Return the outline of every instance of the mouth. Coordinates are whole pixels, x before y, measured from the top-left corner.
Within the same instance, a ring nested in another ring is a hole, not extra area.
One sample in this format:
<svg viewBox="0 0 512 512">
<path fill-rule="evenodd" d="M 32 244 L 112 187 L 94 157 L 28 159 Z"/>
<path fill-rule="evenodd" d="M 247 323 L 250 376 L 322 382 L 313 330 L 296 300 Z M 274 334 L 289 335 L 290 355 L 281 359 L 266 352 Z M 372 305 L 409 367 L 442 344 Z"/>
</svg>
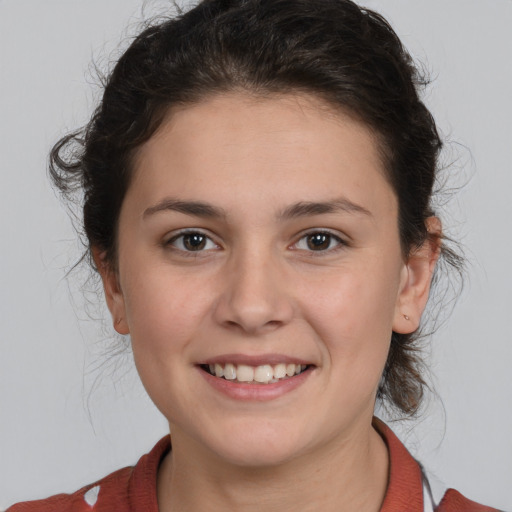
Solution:
<svg viewBox="0 0 512 512">
<path fill-rule="evenodd" d="M 308 370 L 311 365 L 289 363 L 267 364 L 252 366 L 244 364 L 226 363 L 216 363 L 214 364 L 204 364 L 198 365 L 202 370 L 215 377 L 235 383 L 258 384 L 262 385 L 271 384 L 290 379 Z"/>
</svg>

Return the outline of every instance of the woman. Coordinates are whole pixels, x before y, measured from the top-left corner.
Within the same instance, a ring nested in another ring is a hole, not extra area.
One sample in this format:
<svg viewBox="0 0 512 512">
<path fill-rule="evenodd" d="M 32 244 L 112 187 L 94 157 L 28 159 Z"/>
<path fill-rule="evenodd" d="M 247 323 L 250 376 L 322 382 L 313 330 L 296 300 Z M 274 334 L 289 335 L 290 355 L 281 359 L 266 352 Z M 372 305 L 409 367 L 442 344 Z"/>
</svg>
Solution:
<svg viewBox="0 0 512 512">
<path fill-rule="evenodd" d="M 13 506 L 10 510 L 160 510 L 288 510 L 298 506 L 307 510 L 410 511 L 489 510 L 450 490 L 435 504 L 421 468 L 387 427 L 373 416 L 376 399 L 410 416 L 419 411 L 424 385 L 416 344 L 436 262 L 441 257 L 456 265 L 458 258 L 444 247 L 441 224 L 430 204 L 441 144 L 434 121 L 416 93 L 421 79 L 401 43 L 383 18 L 348 1 L 229 1 L 210 0 L 181 16 L 145 30 L 119 60 L 106 86 L 103 99 L 85 132 L 63 138 L 52 151 L 51 170 L 56 185 L 66 194 L 83 186 L 85 229 L 92 263 L 101 275 L 115 330 L 130 337 L 137 368 L 148 394 L 169 422 L 173 442 L 166 437 L 133 468 L 125 468 L 72 494 Z"/>
</svg>

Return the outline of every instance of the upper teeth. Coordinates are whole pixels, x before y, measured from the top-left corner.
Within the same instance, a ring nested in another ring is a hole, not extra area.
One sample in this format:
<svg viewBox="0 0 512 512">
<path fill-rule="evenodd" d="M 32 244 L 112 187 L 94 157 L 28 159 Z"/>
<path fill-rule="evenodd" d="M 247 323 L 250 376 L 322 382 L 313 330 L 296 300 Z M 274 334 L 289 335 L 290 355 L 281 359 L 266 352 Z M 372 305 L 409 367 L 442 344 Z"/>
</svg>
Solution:
<svg viewBox="0 0 512 512">
<path fill-rule="evenodd" d="M 236 380 L 240 382 L 248 382 L 269 383 L 276 382 L 280 379 L 290 377 L 300 373 L 305 370 L 307 366 L 293 363 L 287 364 L 282 363 L 275 365 L 261 365 L 255 367 L 241 364 L 237 365 L 230 363 L 224 364 L 210 364 L 209 369 L 210 373 L 218 377 L 223 377 L 228 380 Z"/>
</svg>

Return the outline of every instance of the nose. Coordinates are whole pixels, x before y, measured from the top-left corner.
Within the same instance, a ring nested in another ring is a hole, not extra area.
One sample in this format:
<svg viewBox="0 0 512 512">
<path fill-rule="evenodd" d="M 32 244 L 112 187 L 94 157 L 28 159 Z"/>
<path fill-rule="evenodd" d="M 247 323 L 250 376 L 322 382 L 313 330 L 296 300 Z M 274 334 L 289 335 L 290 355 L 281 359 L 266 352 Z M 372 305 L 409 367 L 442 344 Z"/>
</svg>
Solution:
<svg viewBox="0 0 512 512">
<path fill-rule="evenodd" d="M 288 290 L 290 284 L 286 277 L 286 272 L 273 256 L 261 250 L 257 255 L 254 251 L 246 251 L 243 255 L 232 259 L 225 270 L 221 287 L 221 292 L 217 301 L 214 314 L 216 321 L 225 327 L 243 332 L 247 334 L 256 335 L 272 331 L 290 322 L 293 316 L 293 303 Z"/>
</svg>

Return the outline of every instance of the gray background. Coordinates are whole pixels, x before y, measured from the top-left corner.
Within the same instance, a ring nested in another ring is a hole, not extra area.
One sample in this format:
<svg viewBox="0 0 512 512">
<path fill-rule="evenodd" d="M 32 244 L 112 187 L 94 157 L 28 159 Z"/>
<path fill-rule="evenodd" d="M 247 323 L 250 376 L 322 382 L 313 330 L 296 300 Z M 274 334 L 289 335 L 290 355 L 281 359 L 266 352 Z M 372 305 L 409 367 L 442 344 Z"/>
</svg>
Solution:
<svg viewBox="0 0 512 512">
<path fill-rule="evenodd" d="M 45 173 L 47 150 L 59 136 L 85 122 L 99 92 L 88 70 L 92 57 L 104 68 L 117 54 L 114 48 L 126 46 L 126 37 L 134 33 L 141 18 L 142 0 L 0 0 L 0 318 L 0 509 L 18 501 L 76 489 L 123 465 L 132 464 L 166 432 L 166 425 L 141 388 L 128 355 L 114 356 L 117 346 L 109 326 L 92 318 L 102 312 L 86 311 L 82 292 L 83 274 L 64 275 L 80 253 L 66 213 L 50 189 Z M 414 454 L 442 480 L 475 500 L 512 511 L 512 403 L 511 266 L 512 175 L 510 162 L 512 130 L 512 4 L 511 0 L 367 0 L 366 5 L 386 15 L 413 54 L 430 68 L 436 81 L 425 96 L 444 134 L 451 140 L 446 160 L 453 160 L 454 186 L 467 182 L 448 207 L 446 225 L 450 233 L 464 242 L 470 263 L 470 280 L 451 318 L 431 341 L 434 384 L 443 401 L 433 398 L 426 414 L 417 422 L 394 426 Z M 148 15 L 159 11 L 167 2 L 150 1 L 144 6 Z"/>
</svg>

